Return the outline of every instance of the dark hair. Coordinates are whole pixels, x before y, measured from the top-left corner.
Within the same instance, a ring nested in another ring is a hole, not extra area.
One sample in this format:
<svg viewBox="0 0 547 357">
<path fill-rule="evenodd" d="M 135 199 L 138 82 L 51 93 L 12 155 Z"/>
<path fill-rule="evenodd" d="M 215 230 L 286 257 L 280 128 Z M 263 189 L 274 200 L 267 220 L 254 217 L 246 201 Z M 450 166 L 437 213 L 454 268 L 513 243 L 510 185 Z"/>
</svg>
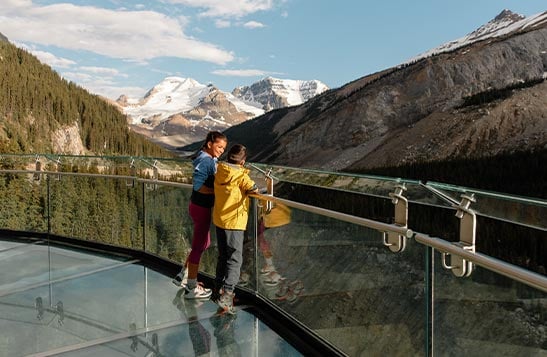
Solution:
<svg viewBox="0 0 547 357">
<path fill-rule="evenodd" d="M 214 143 L 218 140 L 223 140 L 227 142 L 228 141 L 227 136 L 222 133 L 218 131 L 211 131 L 207 133 L 207 134 L 204 142 L 200 149 L 199 149 L 189 157 L 192 160 L 196 159 L 199 155 L 200 151 L 206 149 L 207 147 L 207 143 L 209 142 Z"/>
<path fill-rule="evenodd" d="M 235 164 L 241 164 L 247 157 L 247 151 L 246 147 L 240 144 L 234 144 L 230 149 L 228 153 L 228 157 L 227 161 L 230 163 Z"/>
<path fill-rule="evenodd" d="M 218 140 L 222 140 L 227 141 L 227 136 L 222 133 L 218 131 L 209 131 L 207 135 L 204 144 L 202 145 L 202 149 L 204 149 L 207 147 L 207 143 L 209 142 L 213 143 L 217 141 Z"/>
</svg>

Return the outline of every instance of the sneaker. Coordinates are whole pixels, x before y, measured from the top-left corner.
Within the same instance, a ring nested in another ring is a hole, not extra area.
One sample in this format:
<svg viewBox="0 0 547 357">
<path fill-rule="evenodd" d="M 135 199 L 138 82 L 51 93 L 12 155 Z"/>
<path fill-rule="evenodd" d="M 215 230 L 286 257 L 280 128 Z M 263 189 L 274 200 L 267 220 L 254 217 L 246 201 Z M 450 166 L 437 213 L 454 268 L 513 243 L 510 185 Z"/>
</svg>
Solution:
<svg viewBox="0 0 547 357">
<path fill-rule="evenodd" d="M 174 284 L 178 287 L 185 287 L 187 283 L 188 272 L 187 268 L 183 268 L 172 280 L 173 284 Z"/>
<path fill-rule="evenodd" d="M 190 289 L 186 286 L 185 291 L 184 298 L 187 299 L 208 299 L 211 297 L 212 291 L 211 289 L 206 288 L 201 285 L 201 283 L 198 283 L 194 289 Z"/>
<path fill-rule="evenodd" d="M 250 276 L 247 272 L 242 272 L 240 276 L 240 278 L 238 284 L 239 285 L 243 287 L 247 286 L 249 284 Z"/>
<path fill-rule="evenodd" d="M 272 286 L 277 286 L 281 281 L 286 280 L 280 274 L 275 271 L 272 271 L 263 278 L 263 282 L 265 285 Z"/>
<path fill-rule="evenodd" d="M 198 315 L 197 311 L 201 305 L 206 302 L 202 300 L 186 300 L 181 297 L 182 294 L 177 293 L 177 295 L 173 301 L 173 303 L 176 307 L 188 321 L 196 320 Z M 179 291 L 182 292 L 186 290 L 182 289 Z"/>
<path fill-rule="evenodd" d="M 221 309 L 225 312 L 229 314 L 235 314 L 236 312 L 235 308 L 233 303 L 235 294 L 232 291 L 232 293 L 225 291 L 220 297 L 217 303 Z"/>
<path fill-rule="evenodd" d="M 218 302 L 222 294 L 220 290 L 216 289 L 213 289 L 210 300 L 215 303 L 219 303 Z"/>
<path fill-rule="evenodd" d="M 218 281 L 215 279 L 213 286 L 212 292 L 211 299 L 212 302 L 217 303 L 223 291 L 222 286 L 223 288 L 223 283 Z"/>
<path fill-rule="evenodd" d="M 268 274 L 276 271 L 275 266 L 266 264 L 266 265 L 263 266 L 260 271 L 261 274 Z"/>
</svg>

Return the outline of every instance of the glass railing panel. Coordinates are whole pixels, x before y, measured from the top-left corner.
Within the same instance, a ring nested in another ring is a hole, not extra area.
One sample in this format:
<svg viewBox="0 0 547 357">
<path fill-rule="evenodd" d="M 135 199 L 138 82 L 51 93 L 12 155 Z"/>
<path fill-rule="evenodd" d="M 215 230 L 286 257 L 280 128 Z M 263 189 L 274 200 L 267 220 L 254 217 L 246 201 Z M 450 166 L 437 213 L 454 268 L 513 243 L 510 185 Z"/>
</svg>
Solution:
<svg viewBox="0 0 547 357">
<path fill-rule="evenodd" d="M 48 227 L 47 222 L 47 179 L 45 175 L 36 176 L 32 174 L 16 173 L 0 173 L 0 228 L 20 231 L 47 232 Z"/>
<path fill-rule="evenodd" d="M 275 271 L 269 272 L 262 249 L 257 262 L 259 269 L 265 268 L 258 278 L 258 292 L 349 355 L 392 355 L 421 356 L 425 355 L 426 334 L 424 328 L 426 324 L 425 270 L 424 266 L 426 250 L 422 245 L 409 243 L 403 253 L 395 254 L 383 245 L 382 235 L 376 230 L 291 208 L 289 223 L 278 220 L 278 224 L 267 223 L 263 238 L 269 246 Z M 275 207 L 270 214 L 278 214 Z"/>
<path fill-rule="evenodd" d="M 260 225 L 256 218 L 262 210 L 262 203 L 254 198 L 250 198 L 249 211 L 247 228 L 244 234 L 243 249 L 243 261 L 240 273 L 240 279 L 237 286 L 253 291 L 257 291 L 257 278 L 259 275 L 256 262 L 257 258 L 258 246 L 257 234 L 260 234 L 260 230 L 263 229 L 263 225 Z M 216 231 L 215 234 L 215 241 L 214 254 L 218 255 L 218 249 L 216 239 Z"/>
<path fill-rule="evenodd" d="M 55 172 L 74 172 L 113 175 L 134 176 L 147 179 L 157 179 L 167 181 L 187 183 L 191 181 L 193 169 L 191 160 L 178 158 L 157 158 L 125 156 L 84 156 L 68 155 L 46 154 L 0 154 L 0 169 L 37 170 Z"/>
<path fill-rule="evenodd" d="M 489 217 L 497 218 L 521 225 L 525 225 L 547 231 L 547 200 L 542 199 L 513 196 L 485 191 L 439 183 L 429 182 L 427 186 L 444 194 L 456 203 L 459 203 L 462 199 L 462 195 L 473 196 L 475 202 L 471 203 L 470 208 L 482 215 Z"/>
<path fill-rule="evenodd" d="M 97 172 L 105 174 L 136 176 L 141 178 L 180 182 L 189 182 L 193 172 L 191 161 L 186 159 L 151 158 L 147 157 L 115 156 L 102 156 L 98 157 L 90 156 L 57 156 L 47 155 L 49 161 L 56 164 L 56 168 L 60 171 Z"/>
<path fill-rule="evenodd" d="M 31 170 L 35 170 L 37 161 L 43 161 L 39 155 L 25 154 L 27 155 L 8 154 L 2 153 L 0 156 L 0 169 L 9 169 L 24 170 L 22 169 Z"/>
<path fill-rule="evenodd" d="M 388 177 L 364 175 L 336 172 L 327 172 L 323 171 L 284 167 L 253 163 L 248 165 L 254 178 L 258 182 L 263 182 L 265 174 L 269 172 L 274 179 L 274 184 L 285 182 L 286 183 L 306 185 L 344 192 L 350 192 L 363 194 L 385 198 L 392 198 L 392 194 L 396 193 L 397 187 L 404 187 L 401 194 L 410 201 L 424 204 L 440 206 L 450 206 L 451 202 L 425 188 L 419 181 Z"/>
<path fill-rule="evenodd" d="M 145 226 L 146 250 L 164 258 L 168 259 L 183 265 L 191 249 L 193 230 L 193 223 L 188 212 L 191 189 L 191 185 L 169 184 L 154 185 L 145 183 L 145 202 L 146 222 Z M 203 253 L 200 263 L 200 271 L 214 275 L 216 264 L 216 241 L 213 224 L 211 227 L 210 248 Z"/>
<path fill-rule="evenodd" d="M 191 160 L 183 159 L 156 159 L 140 158 L 134 162 L 141 168 L 137 171 L 140 177 L 154 177 L 155 171 L 158 179 L 165 181 L 185 183 L 191 183 L 193 171 L 193 166 Z"/>
<path fill-rule="evenodd" d="M 50 225 L 52 234 L 126 247 L 138 249 L 143 249 L 142 214 L 142 190 L 139 185 L 134 185 L 126 180 L 106 177 L 80 175 L 63 175 L 60 180 L 50 179 Z"/>
<path fill-rule="evenodd" d="M 543 356 L 547 354 L 547 337 L 546 333 L 547 315 L 547 294 L 480 267 L 476 267 L 469 278 L 457 278 L 449 271 L 442 268 L 439 253 L 435 251 L 435 272 L 433 280 L 433 355 L 450 356 Z"/>
</svg>

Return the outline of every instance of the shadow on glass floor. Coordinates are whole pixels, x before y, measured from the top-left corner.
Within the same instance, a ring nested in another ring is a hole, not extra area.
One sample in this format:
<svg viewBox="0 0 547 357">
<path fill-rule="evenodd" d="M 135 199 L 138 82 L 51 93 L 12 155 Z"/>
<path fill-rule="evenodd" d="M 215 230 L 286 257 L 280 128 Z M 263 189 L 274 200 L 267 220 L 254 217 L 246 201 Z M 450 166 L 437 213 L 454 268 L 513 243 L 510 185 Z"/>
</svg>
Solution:
<svg viewBox="0 0 547 357">
<path fill-rule="evenodd" d="M 183 299 L 182 290 L 171 284 L 171 278 L 144 266 L 141 261 L 122 255 L 111 256 L 64 246 L 53 246 L 39 240 L 16 241 L 4 240 L 0 242 L 0 323 L 0 356 L 47 356 L 52 355 L 87 356 L 190 356 L 206 354 L 217 355 L 296 356 L 301 354 L 243 306 L 239 306 L 237 316 L 218 315 L 216 305 L 209 301 L 195 301 Z"/>
</svg>

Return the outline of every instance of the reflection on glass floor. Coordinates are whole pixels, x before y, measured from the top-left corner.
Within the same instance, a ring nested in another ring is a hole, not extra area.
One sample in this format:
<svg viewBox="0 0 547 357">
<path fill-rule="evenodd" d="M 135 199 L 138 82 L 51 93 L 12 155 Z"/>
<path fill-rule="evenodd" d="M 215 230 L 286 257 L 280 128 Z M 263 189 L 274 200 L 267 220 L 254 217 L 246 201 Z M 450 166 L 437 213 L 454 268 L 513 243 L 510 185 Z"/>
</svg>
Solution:
<svg viewBox="0 0 547 357">
<path fill-rule="evenodd" d="M 235 317 L 217 314 L 216 305 L 209 301 L 197 302 L 181 298 L 181 291 L 171 283 L 171 278 L 146 267 L 139 261 L 123 256 L 108 256 L 70 248 L 49 246 L 44 242 L 35 240 L 26 242 L 0 241 L 0 332 L 0 356 L 43 356 L 56 355 L 79 356 L 191 356 L 204 354 L 238 356 L 297 356 L 301 354 L 241 305 Z"/>
</svg>

